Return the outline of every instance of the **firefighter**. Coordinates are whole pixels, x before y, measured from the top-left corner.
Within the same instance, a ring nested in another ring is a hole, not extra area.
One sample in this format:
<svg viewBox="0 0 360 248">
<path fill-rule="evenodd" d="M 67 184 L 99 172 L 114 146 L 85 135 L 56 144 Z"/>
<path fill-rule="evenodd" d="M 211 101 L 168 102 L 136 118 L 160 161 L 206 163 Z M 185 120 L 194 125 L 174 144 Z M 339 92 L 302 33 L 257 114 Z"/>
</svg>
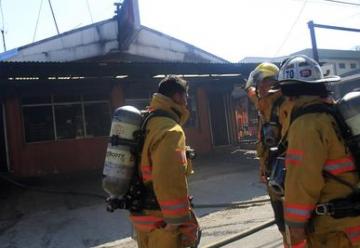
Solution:
<svg viewBox="0 0 360 248">
<path fill-rule="evenodd" d="M 159 83 L 158 92 L 153 95 L 150 105 L 150 111 L 155 110 L 162 110 L 167 112 L 172 117 L 155 117 L 149 120 L 146 129 L 146 135 L 139 168 L 140 173 L 147 190 L 148 194 L 147 198 L 155 198 L 145 200 L 148 204 L 143 211 L 131 213 L 130 217 L 136 232 L 137 241 L 140 248 L 166 248 L 195 247 L 198 242 L 199 226 L 195 216 L 190 205 L 187 178 L 192 172 L 191 161 L 186 158 L 186 149 L 185 134 L 181 126 L 187 121 L 190 112 L 187 110 L 188 84 L 185 80 L 174 76 L 168 76 Z"/>
<path fill-rule="evenodd" d="M 257 66 L 250 74 L 245 87 L 248 93 L 249 98 L 253 102 L 255 106 L 258 111 L 259 117 L 259 125 L 258 136 L 261 136 L 262 124 L 268 122 L 270 118 L 271 113 L 272 105 L 281 95 L 280 93 L 272 94 L 268 94 L 268 92 L 276 80 L 277 74 L 279 70 L 275 64 L 267 63 L 266 62 Z M 266 147 L 264 143 L 260 137 L 258 137 L 257 146 L 257 153 L 260 159 L 260 181 L 266 183 L 267 159 L 267 152 Z"/>
<path fill-rule="evenodd" d="M 257 152 L 260 162 L 259 172 L 260 176 L 260 181 L 268 186 L 268 179 L 270 175 L 274 159 L 270 153 L 270 148 L 275 147 L 280 139 L 286 124 L 285 122 L 289 106 L 284 100 L 279 90 L 270 91 L 273 87 L 277 80 L 276 80 L 279 69 L 275 64 L 265 62 L 259 65 L 251 72 L 246 85 L 248 95 L 257 108 L 259 115 L 259 123 L 258 128 L 259 135 L 256 147 Z M 268 187 L 268 190 L 277 226 L 285 241 L 285 229 L 283 215 L 283 206 L 281 198 L 277 195 Z"/>
<path fill-rule="evenodd" d="M 278 79 L 282 93 L 290 101 L 294 103 L 291 112 L 291 121 L 287 132 L 286 169 L 284 206 L 284 215 L 289 246 L 300 248 L 304 247 L 341 248 L 360 247 L 360 217 L 349 217 L 336 219 L 318 210 L 324 204 L 334 199 L 346 197 L 352 192 L 351 187 L 359 183 L 359 178 L 355 170 L 354 160 L 346 147 L 337 123 L 331 114 L 324 112 L 306 112 L 305 109 L 309 109 L 326 104 L 329 94 L 324 83 L 339 80 L 339 77 L 332 77 L 324 78 L 321 68 L 317 62 L 303 54 L 298 56 L 290 57 L 280 70 Z"/>
</svg>

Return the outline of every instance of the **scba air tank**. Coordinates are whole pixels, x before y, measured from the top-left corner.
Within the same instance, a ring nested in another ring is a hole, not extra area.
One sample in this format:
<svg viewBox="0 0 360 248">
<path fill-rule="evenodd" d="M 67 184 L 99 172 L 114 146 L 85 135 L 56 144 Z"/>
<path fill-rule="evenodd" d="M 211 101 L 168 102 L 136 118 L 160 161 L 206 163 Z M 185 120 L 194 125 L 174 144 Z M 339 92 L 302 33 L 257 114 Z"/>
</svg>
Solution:
<svg viewBox="0 0 360 248">
<path fill-rule="evenodd" d="M 352 151 L 358 153 L 352 155 L 356 155 L 360 153 L 360 88 L 348 93 L 338 102 L 337 107 L 341 115 L 350 131 L 350 135 L 345 138 L 347 143 L 354 149 Z"/>
<path fill-rule="evenodd" d="M 141 112 L 133 106 L 124 106 L 115 110 L 112 120 L 110 135 L 110 141 L 107 148 L 103 172 L 103 180 L 102 182 L 103 188 L 111 197 L 120 198 L 126 194 L 132 177 L 135 165 L 135 157 L 133 153 L 133 148 L 137 145 L 135 134 L 138 130 L 139 132 L 142 119 Z"/>
</svg>

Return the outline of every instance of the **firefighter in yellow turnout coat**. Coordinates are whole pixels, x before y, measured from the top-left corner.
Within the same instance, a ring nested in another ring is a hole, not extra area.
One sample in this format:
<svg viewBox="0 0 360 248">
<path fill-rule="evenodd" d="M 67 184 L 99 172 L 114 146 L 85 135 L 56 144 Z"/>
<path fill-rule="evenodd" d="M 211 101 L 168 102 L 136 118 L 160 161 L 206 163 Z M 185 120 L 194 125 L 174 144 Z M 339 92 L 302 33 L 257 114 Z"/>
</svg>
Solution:
<svg viewBox="0 0 360 248">
<path fill-rule="evenodd" d="M 275 81 L 279 70 L 275 64 L 265 62 L 257 66 L 250 74 L 245 87 L 248 93 L 249 98 L 254 104 L 259 114 L 259 129 L 258 131 L 259 135 L 256 148 L 258 156 L 260 160 L 260 180 L 265 183 L 266 181 L 266 172 L 268 169 L 268 153 L 267 149 L 268 149 L 264 143 L 260 134 L 262 130 L 263 124 L 267 123 L 270 121 L 272 109 L 274 104 L 281 96 L 280 92 L 273 94 L 268 94 L 268 90 L 270 89 L 272 85 Z"/>
<path fill-rule="evenodd" d="M 274 159 L 270 155 L 270 147 L 277 147 L 277 144 L 287 127 L 287 122 L 286 122 L 288 110 L 290 106 L 288 101 L 287 103 L 279 90 L 269 94 L 269 89 L 276 84 L 276 80 L 279 69 L 275 64 L 264 62 L 257 66 L 250 74 L 246 86 L 250 100 L 254 103 L 259 115 L 259 135 L 256 147 L 257 152 L 260 162 L 260 181 L 268 185 L 268 177 L 270 176 L 272 164 Z M 271 199 L 271 204 L 274 212 L 275 220 L 279 230 L 285 239 L 285 229 L 283 215 L 283 203 L 280 197 L 273 193 L 270 187 L 267 188 Z"/>
<path fill-rule="evenodd" d="M 159 210 L 145 210 L 139 213 L 133 213 L 130 217 L 136 231 L 138 244 L 140 248 L 172 248 L 193 246 L 197 241 L 197 236 L 199 227 L 195 217 L 190 207 L 187 177 L 192 172 L 191 161 L 186 159 L 186 148 L 185 135 L 181 126 L 187 121 L 190 112 L 186 109 L 187 87 L 187 82 L 177 77 L 168 77 L 160 82 L 158 93 L 155 93 L 150 104 L 150 110 L 164 110 L 174 118 L 162 117 L 151 118 L 146 127 L 146 136 L 141 158 L 140 171 L 144 184 L 148 189 L 153 191 L 159 206 Z"/>
<path fill-rule="evenodd" d="M 353 159 L 345 145 L 333 116 L 327 113 L 307 113 L 299 116 L 292 121 L 288 130 L 287 138 L 288 144 L 285 163 L 286 167 L 284 216 L 288 229 L 290 247 L 308 247 L 341 248 L 360 247 L 360 217 L 349 217 L 337 219 L 327 215 L 318 215 L 315 210 L 319 204 L 328 202 L 333 199 L 345 197 L 351 193 L 351 188 L 347 186 L 323 172 L 330 173 L 354 186 L 360 182 L 358 177 Z M 280 70 L 279 77 L 282 93 L 290 98 L 294 105 L 292 115 L 304 107 L 325 103 L 321 97 L 326 97 L 327 91 L 323 81 L 338 80 L 334 78 L 324 78 L 320 66 L 313 60 L 305 56 L 296 56 L 289 59 Z"/>
</svg>

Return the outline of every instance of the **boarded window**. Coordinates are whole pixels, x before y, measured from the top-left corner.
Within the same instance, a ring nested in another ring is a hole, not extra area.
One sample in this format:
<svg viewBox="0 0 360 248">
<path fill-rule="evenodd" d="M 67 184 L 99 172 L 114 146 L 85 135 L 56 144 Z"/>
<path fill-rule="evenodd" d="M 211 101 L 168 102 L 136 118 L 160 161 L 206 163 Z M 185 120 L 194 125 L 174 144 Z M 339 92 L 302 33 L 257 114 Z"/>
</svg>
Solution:
<svg viewBox="0 0 360 248">
<path fill-rule="evenodd" d="M 52 106 L 35 106 L 31 107 L 23 107 L 23 115 L 25 134 L 25 140 L 27 143 L 31 142 L 46 141 L 54 139 L 53 116 L 52 111 Z"/>
<path fill-rule="evenodd" d="M 105 103 L 87 103 L 89 104 L 85 104 L 84 111 L 85 109 L 86 129 L 86 136 L 90 137 L 95 136 L 105 136 L 109 135 L 110 125 L 110 111 L 109 104 Z"/>
<path fill-rule="evenodd" d="M 82 114 L 81 105 L 79 104 L 70 104 L 68 105 L 59 105 L 55 106 L 56 129 L 57 139 L 71 139 L 84 137 L 84 130 Z"/>
</svg>

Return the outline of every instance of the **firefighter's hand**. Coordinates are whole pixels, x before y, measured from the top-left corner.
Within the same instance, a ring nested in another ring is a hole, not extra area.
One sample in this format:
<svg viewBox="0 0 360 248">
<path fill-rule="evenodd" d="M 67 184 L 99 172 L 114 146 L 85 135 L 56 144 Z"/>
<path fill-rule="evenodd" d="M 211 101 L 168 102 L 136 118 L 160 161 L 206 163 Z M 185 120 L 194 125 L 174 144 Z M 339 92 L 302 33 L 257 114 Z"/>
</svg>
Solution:
<svg viewBox="0 0 360 248">
<path fill-rule="evenodd" d="M 298 247 L 304 247 L 303 248 L 307 247 L 306 244 L 306 236 L 305 229 L 303 228 L 290 228 L 290 236 L 291 244 L 294 245 L 299 245 Z M 304 245 L 302 246 L 301 245 L 302 243 Z"/>
<path fill-rule="evenodd" d="M 201 232 L 196 220 L 193 220 L 193 222 L 189 222 L 181 225 L 179 228 L 180 234 L 181 232 L 181 237 L 182 247 L 198 247 L 198 244 L 200 240 Z"/>
</svg>

